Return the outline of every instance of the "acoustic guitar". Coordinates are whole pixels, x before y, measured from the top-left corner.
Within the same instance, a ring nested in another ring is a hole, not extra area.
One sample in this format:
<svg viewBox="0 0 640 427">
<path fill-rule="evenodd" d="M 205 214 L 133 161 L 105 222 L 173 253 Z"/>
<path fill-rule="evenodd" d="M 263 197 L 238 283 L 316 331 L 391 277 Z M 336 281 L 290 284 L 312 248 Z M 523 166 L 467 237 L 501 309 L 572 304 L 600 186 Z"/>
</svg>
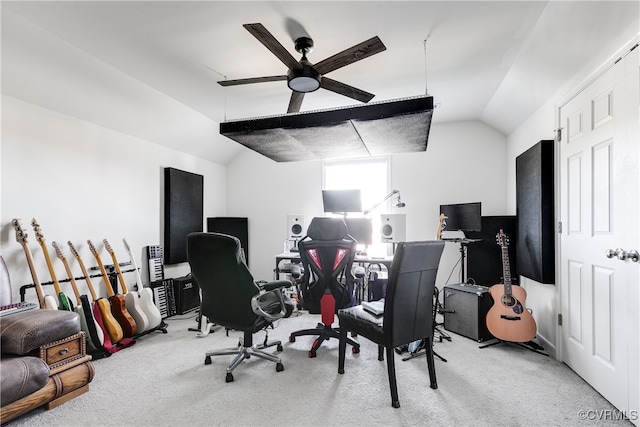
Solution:
<svg viewBox="0 0 640 427">
<path fill-rule="evenodd" d="M 109 243 L 107 239 L 103 239 L 104 246 L 112 259 L 117 276 L 122 288 L 122 292 L 125 302 L 125 306 L 133 318 L 135 322 L 138 334 L 143 332 L 149 327 L 149 321 L 145 313 L 140 306 L 137 293 L 129 291 L 119 265 L 115 252 Z"/>
<path fill-rule="evenodd" d="M 130 247 L 126 239 L 123 237 L 123 242 L 135 272 L 137 281 L 137 294 L 139 297 L 139 302 L 140 306 L 147 316 L 149 323 L 148 330 L 155 328 L 161 324 L 162 318 L 160 311 L 153 301 L 153 293 L 151 289 L 147 287 L 144 287 L 141 276 Z"/>
<path fill-rule="evenodd" d="M 43 233 L 36 219 L 34 217 L 31 223 L 36 234 L 36 237 L 43 252 L 44 256 L 53 284 L 55 291 L 58 296 L 58 308 L 61 310 L 72 311 L 72 305 L 67 297 L 61 289 L 54 269 L 50 257 Z"/>
<path fill-rule="evenodd" d="M 111 312 L 122 328 L 125 337 L 129 338 L 137 333 L 137 327 L 135 321 L 127 309 L 123 296 L 114 292 L 109 279 L 108 275 L 97 250 L 91 241 L 92 240 L 87 240 L 90 250 L 95 258 L 103 278 L 111 306 Z"/>
<path fill-rule="evenodd" d="M 89 274 L 78 252 L 72 242 L 69 241 L 68 244 L 71 251 L 80 266 L 84 276 L 93 301 L 93 309 L 94 317 L 102 327 L 106 333 L 103 344 L 106 350 L 121 341 L 124 337 L 122 328 L 111 312 L 111 306 L 108 300 L 104 298 L 98 298 L 94 288 Z"/>
<path fill-rule="evenodd" d="M 489 291 L 494 303 L 486 315 L 486 325 L 490 333 L 496 338 L 503 341 L 524 343 L 532 340 L 537 332 L 537 326 L 530 312 L 525 308 L 526 291 L 518 285 L 512 285 L 508 251 L 508 237 L 501 228 L 496 237 L 498 245 L 502 248 L 503 284 L 497 284 L 491 287 Z"/>
<path fill-rule="evenodd" d="M 104 342 L 104 334 L 93 314 L 91 303 L 86 295 L 81 295 L 79 291 L 69 263 L 62 249 L 55 240 L 52 243 L 58 258 L 62 261 L 76 298 L 76 304 L 73 310 L 80 316 L 81 326 L 86 335 L 87 345 L 91 351 L 92 347 L 96 350 L 102 347 Z"/>
<path fill-rule="evenodd" d="M 20 243 L 23 248 L 32 278 L 34 283 L 40 309 L 50 309 L 57 310 L 58 308 L 57 301 L 53 296 L 47 295 L 44 292 L 38 277 L 34 264 L 32 255 L 28 244 L 26 231 L 24 232 L 20 219 L 14 218 L 12 224 L 15 230 L 17 243 Z"/>
</svg>

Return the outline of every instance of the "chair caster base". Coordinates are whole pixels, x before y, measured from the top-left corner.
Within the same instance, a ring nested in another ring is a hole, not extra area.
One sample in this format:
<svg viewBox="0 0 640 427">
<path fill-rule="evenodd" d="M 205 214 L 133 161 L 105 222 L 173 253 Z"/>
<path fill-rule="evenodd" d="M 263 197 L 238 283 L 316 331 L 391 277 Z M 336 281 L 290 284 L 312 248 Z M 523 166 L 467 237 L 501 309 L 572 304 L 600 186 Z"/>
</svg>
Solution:
<svg viewBox="0 0 640 427">
<path fill-rule="evenodd" d="M 205 365 L 209 365 L 213 362 L 212 361 L 210 356 L 206 356 L 205 359 L 204 363 Z"/>
<path fill-rule="evenodd" d="M 277 345 L 276 349 L 278 352 L 282 352 L 283 351 L 283 347 L 280 343 L 279 345 Z"/>
<path fill-rule="evenodd" d="M 225 381 L 228 383 L 233 382 L 234 380 L 233 374 L 231 373 L 227 373 Z"/>
<path fill-rule="evenodd" d="M 292 343 L 294 343 L 296 340 L 294 336 L 290 336 L 289 338 L 289 342 Z"/>
<path fill-rule="evenodd" d="M 276 366 L 276 371 L 279 372 L 283 371 L 284 369 L 284 367 L 282 363 L 277 363 Z"/>
<path fill-rule="evenodd" d="M 399 401 L 392 401 L 392 407 L 397 408 L 401 407 L 400 406 L 400 405 Z"/>
</svg>

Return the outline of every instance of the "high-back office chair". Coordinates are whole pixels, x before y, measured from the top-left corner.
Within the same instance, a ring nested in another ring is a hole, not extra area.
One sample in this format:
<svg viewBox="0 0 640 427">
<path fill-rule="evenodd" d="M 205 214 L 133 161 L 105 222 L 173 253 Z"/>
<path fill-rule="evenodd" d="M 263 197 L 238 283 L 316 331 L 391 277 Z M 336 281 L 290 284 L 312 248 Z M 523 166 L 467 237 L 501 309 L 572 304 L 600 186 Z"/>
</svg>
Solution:
<svg viewBox="0 0 640 427">
<path fill-rule="evenodd" d="M 437 385 L 433 353 L 433 299 L 436 276 L 444 245 L 444 241 L 434 241 L 399 243 L 390 270 L 384 304 L 384 314 L 376 317 L 365 310 L 361 305 L 343 309 L 338 311 L 340 333 L 338 373 L 343 374 L 344 370 L 347 336 L 347 330 L 364 337 L 378 344 L 378 360 L 384 360 L 384 349 L 386 349 L 387 364 L 392 404 L 396 408 L 400 406 L 398 396 L 395 371 L 394 356 L 395 348 L 423 338 L 427 341 L 425 348 L 431 388 L 436 389 Z"/>
<path fill-rule="evenodd" d="M 291 286 L 291 282 L 284 280 L 261 283 L 256 282 L 247 267 L 240 242 L 236 237 L 215 233 L 200 233 L 190 233 L 187 237 L 187 253 L 192 275 L 202 291 L 201 314 L 211 321 L 228 329 L 243 331 L 245 335 L 236 348 L 206 352 L 205 364 L 211 364 L 211 356 L 237 354 L 235 358 L 227 368 L 226 382 L 233 382 L 232 371 L 245 359 L 256 356 L 276 363 L 276 371 L 281 372 L 284 368 L 280 357 L 263 351 L 266 347 L 277 346 L 277 351 L 282 351 L 281 341 L 268 342 L 268 335 L 261 346 L 253 346 L 253 334 L 270 326 L 274 321 L 286 316 L 287 309 L 281 288 Z"/>
<path fill-rule="evenodd" d="M 298 244 L 299 251 L 304 270 L 304 274 L 300 282 L 300 288 L 303 304 L 311 314 L 321 314 L 322 322 L 312 329 L 306 329 L 293 332 L 289 338 L 289 342 L 295 342 L 295 337 L 306 335 L 318 335 L 309 353 L 309 357 L 315 357 L 318 349 L 323 342 L 331 338 L 339 339 L 339 329 L 332 328 L 337 308 L 344 308 L 352 305 L 352 298 L 353 278 L 351 270 L 354 259 L 357 242 L 348 235 L 346 223 L 342 218 L 316 217 L 311 222 L 307 230 L 307 234 Z M 356 341 L 348 339 L 355 353 L 359 351 L 359 345 Z"/>
</svg>

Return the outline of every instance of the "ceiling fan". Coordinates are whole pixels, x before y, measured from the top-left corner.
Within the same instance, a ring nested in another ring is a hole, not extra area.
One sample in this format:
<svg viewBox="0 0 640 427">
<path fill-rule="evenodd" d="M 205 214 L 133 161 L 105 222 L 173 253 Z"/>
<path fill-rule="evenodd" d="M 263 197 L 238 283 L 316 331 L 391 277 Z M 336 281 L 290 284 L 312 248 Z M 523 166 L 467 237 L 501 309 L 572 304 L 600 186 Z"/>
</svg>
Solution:
<svg viewBox="0 0 640 427">
<path fill-rule="evenodd" d="M 327 73 L 386 50 L 385 44 L 376 36 L 323 60 L 315 65 L 309 62 L 306 55 L 313 50 L 313 40 L 308 37 L 300 37 L 295 40 L 295 50 L 302 54 L 300 61 L 295 59 L 261 23 L 242 25 L 280 60 L 288 67 L 288 75 L 282 75 L 219 81 L 220 86 L 228 86 L 286 80 L 292 92 L 287 113 L 299 112 L 305 93 L 312 92 L 320 88 L 366 103 L 372 99 L 375 95 L 324 76 Z"/>
</svg>

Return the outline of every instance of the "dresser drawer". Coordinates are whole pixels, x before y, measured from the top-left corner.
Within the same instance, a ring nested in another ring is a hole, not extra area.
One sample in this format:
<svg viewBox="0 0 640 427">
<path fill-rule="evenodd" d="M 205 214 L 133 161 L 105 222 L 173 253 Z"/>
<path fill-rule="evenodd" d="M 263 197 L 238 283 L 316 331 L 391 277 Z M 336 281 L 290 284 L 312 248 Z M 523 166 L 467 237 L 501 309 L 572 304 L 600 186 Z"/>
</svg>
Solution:
<svg viewBox="0 0 640 427">
<path fill-rule="evenodd" d="M 59 367 L 85 356 L 86 354 L 86 345 L 84 332 L 80 332 L 64 339 L 52 342 L 44 345 L 39 348 L 39 357 L 47 363 L 51 369 Z"/>
</svg>

